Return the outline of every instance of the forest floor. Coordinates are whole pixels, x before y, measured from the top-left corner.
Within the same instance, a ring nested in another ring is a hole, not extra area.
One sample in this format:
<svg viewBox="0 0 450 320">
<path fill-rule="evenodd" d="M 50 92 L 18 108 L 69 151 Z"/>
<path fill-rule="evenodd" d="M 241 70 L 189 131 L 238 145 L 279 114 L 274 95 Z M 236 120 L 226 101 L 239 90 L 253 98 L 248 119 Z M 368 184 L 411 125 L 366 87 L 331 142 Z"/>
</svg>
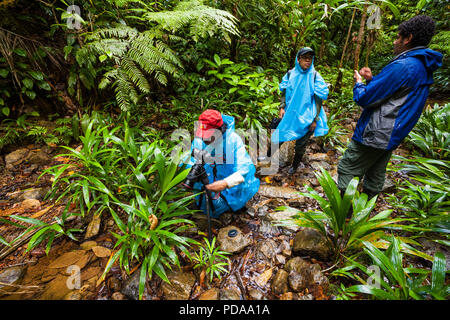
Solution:
<svg viewBox="0 0 450 320">
<path fill-rule="evenodd" d="M 311 234 L 307 229 L 296 226 L 281 226 L 277 223 L 294 215 L 292 210 L 275 210 L 281 206 L 288 206 L 303 211 L 319 208 L 314 200 L 298 195 L 299 191 L 306 192 L 305 185 L 309 185 L 320 193 L 324 193 L 314 174 L 322 166 L 337 180 L 337 163 L 341 154 L 336 150 L 324 151 L 313 138 L 304 156 L 304 168 L 299 168 L 294 175 L 287 175 L 287 166 L 270 176 L 260 176 L 261 186 L 258 192 L 247 204 L 245 208 L 234 214 L 226 213 L 214 220 L 212 230 L 222 248 L 231 248 L 229 272 L 219 279 L 208 282 L 204 273 L 194 270 L 192 262 L 182 258 L 182 269 L 169 272 L 170 285 L 155 276 L 147 283 L 144 299 L 256 300 L 271 299 L 298 300 L 335 299 L 330 286 L 346 280 L 342 278 L 338 279 L 329 276 L 335 266 L 326 257 L 327 248 L 320 246 L 304 248 L 306 242 L 322 242 L 318 234 Z M 105 216 L 95 220 L 90 216 L 83 218 L 78 217 L 69 222 L 70 227 L 83 229 L 83 233 L 77 233 L 78 242 L 62 237 L 55 240 L 49 254 L 45 255 L 45 242 L 30 252 L 26 251 L 27 241 L 33 233 L 26 234 L 12 249 L 0 244 L 0 300 L 25 299 L 60 300 L 89 300 L 94 299 L 111 300 L 138 299 L 138 265 L 134 266 L 129 275 L 115 264 L 102 282 L 101 276 L 108 261 L 114 253 L 115 239 L 111 233 L 115 226 L 111 217 Z M 12 167 L 4 168 L 0 180 L 0 219 L 13 215 L 36 218 L 51 224 L 62 211 L 65 204 L 44 200 L 45 195 L 51 186 L 50 176 L 45 175 L 38 179 L 43 170 L 59 163 L 66 163 L 68 159 L 57 155 L 64 152 L 59 147 L 29 145 L 14 149 L 16 158 Z M 377 201 L 375 212 L 392 208 L 386 200 L 386 195 L 395 192 L 395 181 L 402 178 L 392 171 L 388 171 L 385 187 Z M 24 229 L 0 223 L 0 235 L 8 242 L 21 235 Z M 193 217 L 198 227 L 189 231 L 193 237 L 200 238 L 206 232 L 206 221 L 202 215 L 197 215 Z M 287 163 L 292 157 L 292 144 L 286 143 L 280 152 Z M 431 262 L 410 256 L 410 262 L 416 267 L 431 267 Z M 423 241 L 423 250 L 432 256 L 437 249 L 435 244 Z M 410 152 L 400 146 L 393 154 L 408 156 Z M 354 120 L 348 119 L 345 124 L 352 134 L 355 124 Z M 233 229 L 237 231 L 237 236 L 231 237 L 228 232 Z M 438 248 L 445 253 L 449 262 L 449 251 L 445 248 Z M 297 277 L 289 276 L 292 270 L 296 271 Z"/>
</svg>

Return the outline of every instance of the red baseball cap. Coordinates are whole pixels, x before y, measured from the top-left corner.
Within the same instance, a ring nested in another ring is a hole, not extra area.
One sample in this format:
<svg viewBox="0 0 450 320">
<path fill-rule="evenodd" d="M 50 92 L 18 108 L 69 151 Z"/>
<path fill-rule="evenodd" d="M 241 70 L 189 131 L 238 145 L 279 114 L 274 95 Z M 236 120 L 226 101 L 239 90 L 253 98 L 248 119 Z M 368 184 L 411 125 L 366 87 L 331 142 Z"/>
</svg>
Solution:
<svg viewBox="0 0 450 320">
<path fill-rule="evenodd" d="M 196 132 L 196 136 L 205 139 L 209 139 L 214 133 L 216 129 L 220 128 L 223 124 L 223 120 L 220 112 L 216 110 L 211 109 L 207 109 L 200 115 L 198 120 L 199 122 L 199 126 Z"/>
</svg>

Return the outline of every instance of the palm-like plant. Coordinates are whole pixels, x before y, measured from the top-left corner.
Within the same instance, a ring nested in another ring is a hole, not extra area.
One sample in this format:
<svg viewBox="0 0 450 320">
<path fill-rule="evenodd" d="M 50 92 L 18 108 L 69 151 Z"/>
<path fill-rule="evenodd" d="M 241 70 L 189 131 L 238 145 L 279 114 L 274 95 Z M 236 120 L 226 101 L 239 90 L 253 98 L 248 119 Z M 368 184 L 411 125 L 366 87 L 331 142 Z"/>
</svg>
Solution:
<svg viewBox="0 0 450 320">
<path fill-rule="evenodd" d="M 299 193 L 302 195 L 316 200 L 321 208 L 320 212 L 301 212 L 294 218 L 297 224 L 314 228 L 324 235 L 328 240 L 333 251 L 336 260 L 342 257 L 343 253 L 350 249 L 355 248 L 360 246 L 360 241 L 368 240 L 375 241 L 380 238 L 383 233 L 376 235 L 376 233 L 384 229 L 403 229 L 407 227 L 398 223 L 408 219 L 392 218 L 390 216 L 393 210 L 386 210 L 381 212 L 370 218 L 371 213 L 374 208 L 377 197 L 368 200 L 368 196 L 364 193 L 358 193 L 357 188 L 359 179 L 356 177 L 350 182 L 343 196 L 341 196 L 339 189 L 329 173 L 322 168 L 321 173 L 315 174 L 324 191 L 326 198 L 321 197 L 318 192 L 308 186 L 308 193 Z M 346 219 L 351 207 L 353 211 L 352 216 L 348 219 Z"/>
<path fill-rule="evenodd" d="M 408 140 L 409 141 L 420 150 L 423 155 L 435 159 L 440 159 L 444 160 L 449 158 L 450 152 L 450 103 L 443 106 L 438 106 L 437 104 L 432 108 L 427 108 L 424 112 L 412 131 L 410 132 Z"/>
<path fill-rule="evenodd" d="M 392 237 L 390 246 L 384 252 L 378 249 L 371 243 L 364 241 L 364 251 L 369 257 L 380 272 L 374 272 L 375 268 L 369 268 L 349 258 L 350 266 L 333 271 L 333 275 L 338 276 L 347 276 L 362 283 L 361 285 L 355 285 L 345 289 L 344 293 L 361 293 L 370 295 L 376 299 L 389 300 L 403 300 L 412 299 L 419 300 L 432 298 L 441 300 L 445 300 L 450 294 L 450 286 L 445 284 L 446 264 L 444 255 L 440 252 L 437 252 L 434 257 L 431 280 L 431 284 L 427 279 L 429 272 L 428 270 L 413 268 L 403 268 L 403 256 L 401 252 L 400 242 L 397 238 Z M 347 272 L 355 267 L 361 270 L 371 279 L 370 283 L 359 276 Z"/>
<path fill-rule="evenodd" d="M 199 268 L 204 269 L 209 276 L 209 281 L 212 282 L 214 275 L 221 279 L 221 275 L 228 271 L 223 267 L 228 266 L 229 262 L 225 262 L 227 259 L 226 255 L 231 254 L 229 253 L 218 249 L 220 248 L 215 246 L 216 238 L 214 237 L 210 243 L 208 239 L 204 238 L 204 245 L 200 247 L 199 251 L 195 252 L 192 258 L 196 263 L 193 269 Z"/>
</svg>

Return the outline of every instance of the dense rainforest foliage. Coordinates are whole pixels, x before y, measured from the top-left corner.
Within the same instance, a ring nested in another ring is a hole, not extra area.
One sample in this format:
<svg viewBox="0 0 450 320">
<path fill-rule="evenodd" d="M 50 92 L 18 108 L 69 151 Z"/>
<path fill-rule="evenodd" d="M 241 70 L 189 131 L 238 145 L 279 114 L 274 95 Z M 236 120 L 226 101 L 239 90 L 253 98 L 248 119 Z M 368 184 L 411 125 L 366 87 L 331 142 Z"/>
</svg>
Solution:
<svg viewBox="0 0 450 320">
<path fill-rule="evenodd" d="M 141 263 L 139 291 L 142 297 L 146 278 L 155 274 L 165 280 L 167 270 L 180 263 L 180 256 L 189 257 L 208 272 L 210 279 L 226 273 L 226 253 L 215 250 L 215 243 L 202 244 L 183 233 L 194 224 L 186 215 L 192 212 L 189 205 L 194 197 L 178 186 L 189 171 L 179 167 L 181 157 L 175 140 L 168 139 L 174 130 L 182 128 L 193 132 L 194 122 L 204 109 L 213 108 L 235 117 L 237 126 L 244 130 L 264 130 L 278 113 L 280 93 L 278 85 L 283 75 L 293 67 L 297 50 L 306 45 L 316 51 L 314 65 L 330 86 L 330 95 L 325 104 L 330 132 L 317 141 L 324 150 L 345 150 L 350 132 L 343 122 L 358 115 L 360 109 L 353 101 L 353 71 L 368 65 L 376 75 L 393 56 L 393 45 L 399 23 L 419 14 L 430 15 L 436 22 L 436 33 L 429 47 L 444 54 L 443 66 L 435 73 L 426 110 L 404 144 L 412 153 L 408 158 L 398 156 L 389 170 L 401 174 L 408 171 L 409 179 L 402 180 L 388 201 L 394 209 L 373 213 L 376 199 L 369 199 L 357 190 L 358 181 L 354 180 L 342 199 L 332 178 L 326 170 L 316 173 L 324 195 L 310 188 L 304 195 L 318 201 L 320 208 L 314 213 L 301 214 L 295 223 L 316 228 L 328 238 L 333 249 L 333 277 L 346 279 L 334 292 L 341 299 L 353 299 L 356 295 L 379 299 L 446 299 L 449 295 L 444 254 L 438 252 L 433 257 L 421 252 L 415 237 L 427 237 L 447 248 L 449 230 L 450 120 L 449 91 L 450 71 L 448 61 L 450 37 L 449 4 L 444 0 L 357 1 L 217 0 L 80 0 L 76 1 L 52 0 L 0 0 L 0 152 L 5 154 L 20 144 L 34 143 L 51 146 L 63 146 L 70 161 L 47 169 L 41 176 L 52 175 L 52 188 L 48 198 L 65 203 L 65 208 L 55 224 L 17 215 L 2 218 L 0 222 L 24 227 L 24 233 L 39 229 L 28 242 L 28 251 L 42 244 L 49 251 L 55 239 L 67 236 L 76 240 L 80 230 L 69 227 L 70 216 L 109 215 L 116 224 L 116 250 L 105 269 L 104 277 L 116 261 L 127 271 Z M 433 270 L 412 268 L 403 263 L 405 255 L 416 255 L 429 262 Z M 375 289 L 362 279 L 371 275 L 370 264 L 380 267 L 381 288 Z M 348 222 L 341 219 L 350 206 L 354 207 L 355 217 Z M 9 241 L 0 235 L 3 246 L 11 246 L 20 239 Z M 193 255 L 192 248 L 201 248 Z"/>
</svg>

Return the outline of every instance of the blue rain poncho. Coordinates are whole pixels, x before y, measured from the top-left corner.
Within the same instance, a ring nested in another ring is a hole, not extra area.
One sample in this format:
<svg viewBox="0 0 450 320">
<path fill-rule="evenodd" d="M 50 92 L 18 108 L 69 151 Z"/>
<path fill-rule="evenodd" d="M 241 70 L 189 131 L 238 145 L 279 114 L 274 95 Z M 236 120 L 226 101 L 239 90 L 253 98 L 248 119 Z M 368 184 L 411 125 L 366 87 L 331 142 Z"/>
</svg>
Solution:
<svg viewBox="0 0 450 320">
<path fill-rule="evenodd" d="M 195 138 L 191 146 L 191 155 L 194 148 L 202 150 L 206 149 L 210 152 L 212 156 L 222 159 L 222 163 L 216 164 L 216 176 L 214 179 L 213 168 L 214 165 L 208 164 L 204 165 L 209 178 L 210 183 L 226 178 L 234 173 L 238 172 L 245 178 L 243 182 L 231 188 L 224 189 L 221 193 L 225 198 L 232 210 L 236 211 L 244 207 L 247 202 L 255 195 L 259 188 L 261 182 L 255 176 L 256 169 L 249 155 L 246 150 L 243 142 L 239 135 L 235 132 L 235 124 L 234 117 L 226 115 L 222 115 L 222 119 L 227 125 L 227 130 L 223 136 L 223 140 L 221 144 L 207 146 L 202 139 Z M 190 168 L 196 161 L 194 157 L 191 157 L 190 162 L 186 165 Z M 201 184 L 197 183 L 193 187 L 198 190 L 201 189 Z M 218 196 L 213 193 L 213 197 Z"/>
<path fill-rule="evenodd" d="M 282 81 L 279 86 L 281 91 L 286 90 L 285 97 L 286 104 L 285 113 L 277 128 L 272 135 L 272 143 L 282 142 L 301 139 L 307 133 L 317 113 L 314 94 L 323 100 L 327 99 L 329 91 L 324 79 L 317 72 L 314 82 L 314 76 L 315 72 L 314 65 L 314 57 L 310 67 L 306 70 L 303 70 L 298 61 L 298 52 L 295 61 L 295 67 L 283 76 Z M 314 133 L 315 136 L 322 136 L 328 134 L 327 118 L 323 108 L 321 108 Z"/>
</svg>

